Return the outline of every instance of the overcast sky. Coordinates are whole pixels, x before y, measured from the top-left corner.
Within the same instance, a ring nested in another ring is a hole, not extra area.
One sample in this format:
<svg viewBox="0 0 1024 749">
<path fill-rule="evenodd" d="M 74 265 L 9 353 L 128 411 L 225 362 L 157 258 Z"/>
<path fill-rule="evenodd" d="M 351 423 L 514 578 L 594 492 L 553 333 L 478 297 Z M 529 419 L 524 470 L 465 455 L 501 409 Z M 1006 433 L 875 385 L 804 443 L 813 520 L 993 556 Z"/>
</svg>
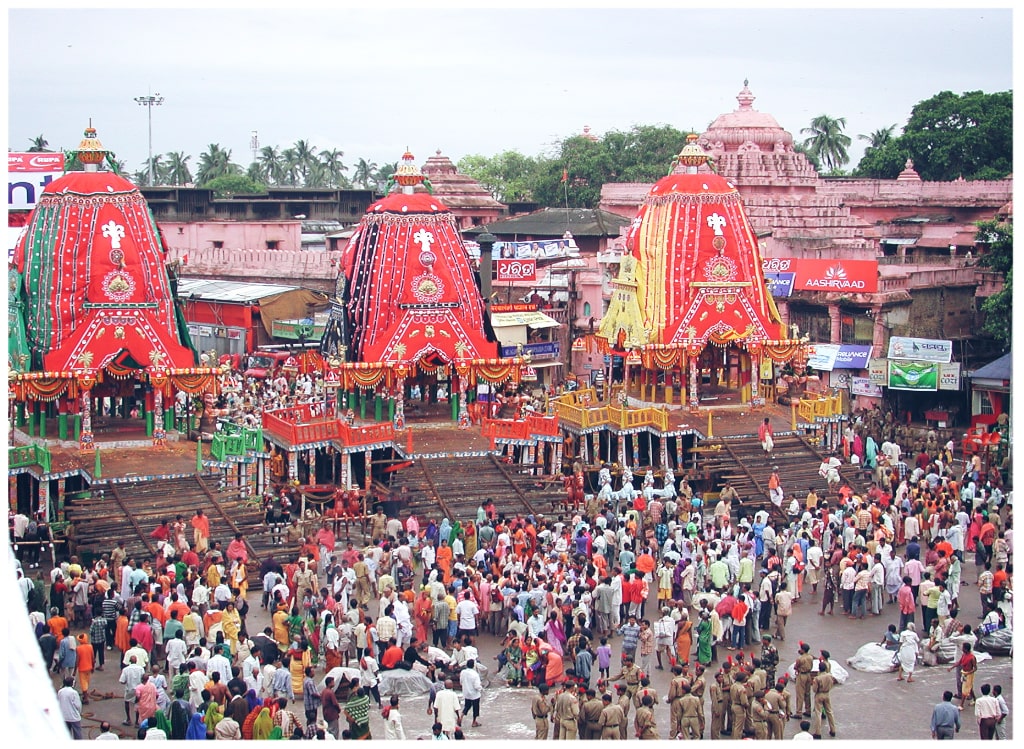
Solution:
<svg viewBox="0 0 1024 749">
<path fill-rule="evenodd" d="M 589 125 L 595 134 L 647 124 L 703 131 L 718 114 L 733 111 L 745 77 L 755 97 L 754 109 L 772 114 L 796 138 L 817 114 L 846 118 L 854 166 L 864 149 L 857 136 L 894 124 L 903 127 L 913 106 L 941 91 L 1004 91 L 1012 89 L 1012 12 L 1008 9 L 823 10 L 814 8 L 489 10 L 446 8 L 383 10 L 250 9 L 10 9 L 8 149 L 27 150 L 33 137 L 43 134 L 53 149 L 74 147 L 90 117 L 103 143 L 134 171 L 143 168 L 147 154 L 147 112 L 133 98 L 159 92 L 165 102 L 152 110 L 153 153 L 179 150 L 192 155 L 193 173 L 201 153 L 213 142 L 231 151 L 233 160 L 245 168 L 251 162 L 250 137 L 257 130 L 260 145 L 288 146 L 304 138 L 320 149 L 341 149 L 350 167 L 361 157 L 380 163 L 397 161 L 408 146 L 421 164 L 438 149 L 454 161 L 468 154 L 494 155 L 510 148 L 532 156 L 550 152 L 553 143 Z"/>
</svg>

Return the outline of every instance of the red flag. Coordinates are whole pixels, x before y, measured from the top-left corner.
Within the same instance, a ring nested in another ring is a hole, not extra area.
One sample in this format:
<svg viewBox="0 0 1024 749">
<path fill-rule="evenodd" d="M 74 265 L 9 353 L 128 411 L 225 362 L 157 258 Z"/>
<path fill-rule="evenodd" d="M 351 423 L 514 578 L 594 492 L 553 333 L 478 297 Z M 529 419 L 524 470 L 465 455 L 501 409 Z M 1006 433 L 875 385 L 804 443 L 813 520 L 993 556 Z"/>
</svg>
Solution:
<svg viewBox="0 0 1024 749">
<path fill-rule="evenodd" d="M 568 173 L 567 169 L 563 169 L 563 173 L 562 175 L 561 182 L 563 183 L 567 182 L 568 178 Z"/>
</svg>

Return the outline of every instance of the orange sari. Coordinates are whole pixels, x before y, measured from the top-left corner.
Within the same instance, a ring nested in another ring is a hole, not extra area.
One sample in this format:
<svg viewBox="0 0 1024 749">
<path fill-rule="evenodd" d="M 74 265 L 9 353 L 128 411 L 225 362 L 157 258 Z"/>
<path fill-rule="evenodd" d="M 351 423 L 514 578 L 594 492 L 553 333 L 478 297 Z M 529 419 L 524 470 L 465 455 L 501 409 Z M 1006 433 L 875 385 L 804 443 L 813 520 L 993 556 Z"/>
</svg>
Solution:
<svg viewBox="0 0 1024 749">
<path fill-rule="evenodd" d="M 114 644 L 122 654 L 128 650 L 130 646 L 129 625 L 129 618 L 122 613 L 117 620 L 114 639 Z"/>
<path fill-rule="evenodd" d="M 446 544 L 442 544 L 437 550 L 435 559 L 443 573 L 443 581 L 446 586 L 450 584 L 452 579 L 451 571 L 453 560 L 453 553 L 451 547 Z"/>
</svg>

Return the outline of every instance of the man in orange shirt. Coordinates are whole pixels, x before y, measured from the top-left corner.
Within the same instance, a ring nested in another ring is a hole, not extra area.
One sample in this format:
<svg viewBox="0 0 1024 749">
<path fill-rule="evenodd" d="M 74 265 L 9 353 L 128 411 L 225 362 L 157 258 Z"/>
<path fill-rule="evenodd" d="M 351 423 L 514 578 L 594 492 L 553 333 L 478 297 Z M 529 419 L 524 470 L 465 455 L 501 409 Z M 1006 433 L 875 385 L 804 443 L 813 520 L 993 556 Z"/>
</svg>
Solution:
<svg viewBox="0 0 1024 749">
<path fill-rule="evenodd" d="M 58 646 L 63 637 L 63 630 L 70 627 L 68 621 L 64 616 L 61 616 L 57 607 L 53 607 L 49 610 L 51 615 L 47 623 L 51 633 L 55 636 Z"/>
</svg>

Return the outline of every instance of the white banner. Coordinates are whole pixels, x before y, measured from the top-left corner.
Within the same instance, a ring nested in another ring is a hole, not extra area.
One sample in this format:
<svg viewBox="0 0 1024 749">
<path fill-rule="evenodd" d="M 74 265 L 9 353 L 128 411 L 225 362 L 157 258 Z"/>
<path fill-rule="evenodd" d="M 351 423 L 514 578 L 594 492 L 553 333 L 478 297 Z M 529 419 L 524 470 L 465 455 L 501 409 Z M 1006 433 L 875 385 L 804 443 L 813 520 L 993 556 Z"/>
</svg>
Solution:
<svg viewBox="0 0 1024 749">
<path fill-rule="evenodd" d="M 888 359 L 903 359 L 919 361 L 944 362 L 949 363 L 952 359 L 952 342 L 948 340 L 924 339 L 919 338 L 897 337 L 890 337 L 888 353 Z"/>
<path fill-rule="evenodd" d="M 851 395 L 881 398 L 883 395 L 882 388 L 878 385 L 872 382 L 871 378 L 859 377 L 852 377 L 850 380 L 850 387 Z"/>
<path fill-rule="evenodd" d="M 868 361 L 869 381 L 880 386 L 885 386 L 888 382 L 888 359 L 872 359 Z"/>
<path fill-rule="evenodd" d="M 939 374 L 938 389 L 958 391 L 961 389 L 961 375 L 960 362 L 953 362 L 949 363 L 939 363 Z"/>
</svg>

